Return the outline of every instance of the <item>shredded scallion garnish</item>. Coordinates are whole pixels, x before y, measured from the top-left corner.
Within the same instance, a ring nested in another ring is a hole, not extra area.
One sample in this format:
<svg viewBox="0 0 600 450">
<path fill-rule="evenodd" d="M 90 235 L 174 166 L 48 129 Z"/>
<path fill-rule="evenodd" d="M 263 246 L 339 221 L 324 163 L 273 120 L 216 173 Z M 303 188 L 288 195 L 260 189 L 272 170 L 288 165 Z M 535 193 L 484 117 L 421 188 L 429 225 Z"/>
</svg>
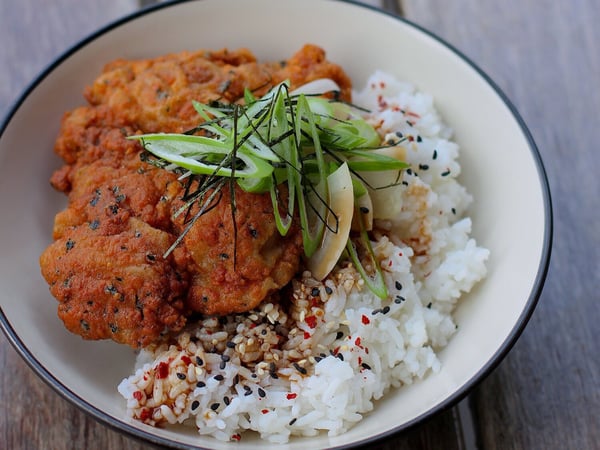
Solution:
<svg viewBox="0 0 600 450">
<path fill-rule="evenodd" d="M 288 81 L 277 85 L 261 98 L 257 98 L 247 89 L 244 96 L 245 105 L 212 102 L 210 105 L 192 102 L 202 121 L 197 127 L 184 133 L 158 133 L 130 136 L 140 141 L 146 151 L 145 160 L 158 166 L 179 173 L 182 179 L 189 178 L 188 189 L 194 184 L 193 193 L 186 190 L 185 205 L 177 214 L 185 210 L 187 215 L 195 202 L 200 204 L 198 212 L 186 221 L 187 226 L 169 250 L 179 244 L 188 230 L 199 217 L 210 209 L 226 180 L 237 183 L 244 191 L 255 193 L 270 192 L 276 226 L 281 236 L 288 233 L 295 215 L 299 216 L 305 255 L 309 259 L 323 243 L 324 232 L 338 233 L 338 214 L 347 218 L 335 208 L 354 208 L 354 201 L 349 205 L 331 205 L 329 199 L 337 193 L 328 192 L 328 178 L 344 166 L 345 174 L 352 179 L 343 185 L 352 189 L 355 199 L 368 194 L 368 190 L 380 188 L 369 185 L 361 173 L 377 171 L 400 171 L 408 166 L 405 162 L 376 151 L 382 144 L 377 132 L 352 105 L 323 97 L 325 92 L 317 93 L 290 92 Z M 361 264 L 348 232 L 335 251 L 336 258 L 346 250 L 371 290 L 380 297 L 388 295 L 381 272 L 377 268 L 374 277 L 369 276 Z M 361 217 L 359 238 L 370 257 L 374 259 L 364 222 Z M 231 187 L 232 214 L 235 214 L 235 198 Z M 286 196 L 281 195 L 281 187 L 285 182 L 287 190 Z M 323 84 L 331 87 L 331 79 Z"/>
</svg>

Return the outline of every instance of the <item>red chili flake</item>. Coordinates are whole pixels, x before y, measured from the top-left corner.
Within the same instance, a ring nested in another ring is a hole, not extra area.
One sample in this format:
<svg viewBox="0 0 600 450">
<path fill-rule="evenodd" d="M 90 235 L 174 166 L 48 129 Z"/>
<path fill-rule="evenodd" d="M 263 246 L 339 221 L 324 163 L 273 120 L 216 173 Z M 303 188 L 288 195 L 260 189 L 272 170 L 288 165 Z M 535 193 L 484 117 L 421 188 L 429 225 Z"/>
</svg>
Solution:
<svg viewBox="0 0 600 450">
<path fill-rule="evenodd" d="M 239 441 L 241 440 L 241 435 L 239 434 L 233 434 L 231 437 L 232 440 Z"/>
<path fill-rule="evenodd" d="M 319 297 L 313 297 L 311 300 L 311 307 L 318 307 L 320 302 L 320 301 Z"/>
<path fill-rule="evenodd" d="M 311 316 L 307 316 L 305 319 L 305 323 L 312 329 L 314 329 L 317 325 L 317 317 L 313 315 Z"/>
<path fill-rule="evenodd" d="M 148 376 L 146 374 L 143 376 L 143 380 L 146 381 L 148 380 Z"/>
<path fill-rule="evenodd" d="M 380 88 L 382 88 L 382 89 L 386 87 L 386 83 L 384 81 L 380 81 L 379 84 Z"/>
<path fill-rule="evenodd" d="M 261 410 L 262 415 L 263 414 L 265 414 L 269 413 L 269 410 L 268 409 L 265 409 Z"/>
<path fill-rule="evenodd" d="M 407 115 L 417 118 L 420 118 L 420 115 L 411 111 L 407 111 L 406 114 Z"/>
<path fill-rule="evenodd" d="M 253 322 L 253 323 L 250 324 L 249 328 L 252 329 L 256 327 L 257 325 L 257 324 Z"/>
<path fill-rule="evenodd" d="M 388 264 L 388 265 L 390 268 L 393 264 L 392 260 L 390 260 Z"/>
<path fill-rule="evenodd" d="M 142 400 L 143 396 L 143 394 L 142 392 L 138 390 L 133 393 L 133 396 L 138 402 Z"/>
<path fill-rule="evenodd" d="M 361 338 L 359 337 L 358 336 L 355 340 L 355 345 L 359 347 L 361 347 Z"/>
<path fill-rule="evenodd" d="M 181 356 L 181 360 L 185 363 L 184 364 L 188 365 L 192 364 L 192 362 L 190 358 L 186 355 L 182 355 L 184 356 Z"/>
<path fill-rule="evenodd" d="M 141 421 L 145 421 L 151 418 L 152 416 L 152 409 L 148 408 L 143 408 L 140 414 L 140 419 Z"/>
<path fill-rule="evenodd" d="M 410 134 L 407 138 L 409 142 L 413 142 L 414 141 L 414 137 L 411 135 Z"/>
<path fill-rule="evenodd" d="M 335 356 L 338 354 L 338 353 L 340 349 L 339 345 L 338 348 L 337 346 L 334 350 L 333 348 L 332 355 Z"/>
<path fill-rule="evenodd" d="M 156 369 L 156 379 L 163 379 L 167 377 L 168 376 L 169 368 L 168 364 L 164 362 L 160 362 L 157 368 Z"/>
<path fill-rule="evenodd" d="M 404 253 L 400 252 L 397 254 L 401 257 L 404 255 L 402 254 Z"/>
<path fill-rule="evenodd" d="M 288 393 L 286 397 L 289 400 L 295 399 L 297 396 L 297 394 L 295 393 Z"/>
<path fill-rule="evenodd" d="M 361 318 L 362 323 L 365 325 L 366 325 L 370 324 L 370 320 L 367 316 L 363 314 Z"/>
<path fill-rule="evenodd" d="M 362 365 L 362 357 L 359 356 L 358 359 L 358 364 L 361 365 Z"/>
<path fill-rule="evenodd" d="M 310 338 L 311 336 L 311 334 L 310 333 L 305 331 L 303 335 L 304 339 L 306 340 Z"/>
</svg>

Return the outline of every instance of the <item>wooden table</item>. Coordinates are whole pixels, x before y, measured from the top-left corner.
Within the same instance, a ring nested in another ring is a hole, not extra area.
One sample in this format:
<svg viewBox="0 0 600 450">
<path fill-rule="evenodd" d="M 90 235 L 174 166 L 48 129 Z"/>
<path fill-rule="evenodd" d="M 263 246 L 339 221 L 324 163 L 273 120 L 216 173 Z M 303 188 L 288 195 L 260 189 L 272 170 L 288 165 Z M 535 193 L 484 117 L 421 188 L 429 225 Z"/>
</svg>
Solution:
<svg viewBox="0 0 600 450">
<path fill-rule="evenodd" d="M 598 353 L 600 338 L 600 203 L 600 166 L 598 162 L 600 97 L 600 7 L 597 0 L 555 1 L 493 0 L 402 0 L 399 4 L 405 16 L 440 35 L 467 55 L 497 82 L 521 112 L 539 147 L 550 179 L 555 215 L 555 232 L 553 256 L 546 286 L 535 313 L 516 346 L 495 371 L 464 402 L 415 429 L 374 448 L 387 449 L 600 449 L 600 360 Z M 30 80 L 60 52 L 99 26 L 140 7 L 137 0 L 55 0 L 43 3 L 38 0 L 0 1 L 0 114 L 4 115 Z M 37 378 L 1 334 L 0 347 L 0 449 L 141 449 L 145 446 L 106 427 L 80 412 Z"/>
</svg>

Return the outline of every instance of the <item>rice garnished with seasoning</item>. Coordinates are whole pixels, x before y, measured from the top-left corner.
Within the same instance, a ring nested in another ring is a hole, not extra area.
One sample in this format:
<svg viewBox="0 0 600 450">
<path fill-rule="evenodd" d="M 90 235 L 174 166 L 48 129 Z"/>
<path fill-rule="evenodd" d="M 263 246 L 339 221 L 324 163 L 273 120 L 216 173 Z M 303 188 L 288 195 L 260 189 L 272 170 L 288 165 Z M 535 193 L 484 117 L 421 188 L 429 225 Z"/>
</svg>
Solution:
<svg viewBox="0 0 600 450">
<path fill-rule="evenodd" d="M 176 343 L 152 345 L 140 351 L 134 374 L 122 381 L 117 389 L 127 401 L 128 415 L 151 425 L 183 423 L 197 428 L 198 432 L 225 441 L 242 439 L 245 430 L 254 430 L 269 442 L 286 443 L 292 435 L 311 436 L 322 432 L 338 436 L 360 421 L 391 388 L 400 388 L 441 369 L 436 352 L 445 346 L 458 328 L 451 316 L 459 298 L 485 276 L 488 251 L 478 246 L 470 236 L 471 224 L 467 209 L 472 199 L 457 179 L 460 171 L 458 146 L 450 140 L 452 131 L 443 124 L 433 106 L 433 98 L 379 71 L 369 79 L 364 90 L 354 93 L 353 102 L 372 112 L 365 116 L 387 142 L 403 141 L 411 168 L 403 172 L 401 184 L 385 190 L 388 218 L 376 221 L 373 248 L 385 275 L 389 296 L 384 302 L 364 285 L 364 280 L 350 263 L 339 265 L 324 281 L 316 281 L 307 271 L 292 282 L 292 292 L 279 304 L 265 303 L 251 313 L 204 320 L 179 334 Z"/>
</svg>

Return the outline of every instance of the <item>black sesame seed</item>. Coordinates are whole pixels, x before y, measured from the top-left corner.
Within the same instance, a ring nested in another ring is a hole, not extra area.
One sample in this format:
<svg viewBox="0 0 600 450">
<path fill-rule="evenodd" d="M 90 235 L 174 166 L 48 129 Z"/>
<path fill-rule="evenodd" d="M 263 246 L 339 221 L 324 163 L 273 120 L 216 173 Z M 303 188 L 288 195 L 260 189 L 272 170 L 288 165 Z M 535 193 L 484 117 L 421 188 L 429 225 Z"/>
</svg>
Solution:
<svg viewBox="0 0 600 450">
<path fill-rule="evenodd" d="M 434 149 L 432 157 L 433 160 L 436 160 L 438 155 L 437 150 Z"/>
<path fill-rule="evenodd" d="M 75 245 L 75 241 L 68 239 L 65 245 L 66 249 L 66 251 L 70 251 Z"/>
<path fill-rule="evenodd" d="M 202 366 L 204 365 L 204 361 L 198 356 L 196 356 L 196 363 L 198 366 Z"/>
<path fill-rule="evenodd" d="M 269 331 L 265 328 L 261 330 L 261 335 L 265 336 L 268 332 Z"/>
<path fill-rule="evenodd" d="M 148 254 L 147 253 L 146 258 L 148 261 L 152 261 L 152 262 L 156 260 L 156 256 L 152 254 Z"/>
<path fill-rule="evenodd" d="M 327 287 L 326 285 L 325 290 L 328 295 L 330 295 L 334 292 L 333 291 L 328 285 Z"/>
<path fill-rule="evenodd" d="M 359 208 L 361 213 L 366 214 L 368 214 L 370 212 L 369 208 L 365 207 L 366 206 L 362 206 Z"/>
<path fill-rule="evenodd" d="M 419 168 L 420 170 L 424 170 L 424 171 L 429 169 L 429 165 L 425 164 L 419 164 Z"/>
<path fill-rule="evenodd" d="M 456 215 L 456 210 L 453 206 L 453 208 L 451 208 L 451 212 L 455 215 Z"/>
<path fill-rule="evenodd" d="M 450 170 L 448 169 L 440 174 L 442 175 L 440 176 L 444 177 L 448 176 L 450 174 Z"/>
<path fill-rule="evenodd" d="M 402 133 L 398 131 L 398 132 L 395 133 L 397 137 L 402 138 L 403 138 L 403 134 Z"/>
<path fill-rule="evenodd" d="M 232 386 L 234 386 L 238 384 L 239 382 L 239 376 L 237 373 L 234 377 L 232 382 Z"/>
<path fill-rule="evenodd" d="M 110 323 L 109 322 L 109 326 L 110 328 L 112 333 L 116 333 L 118 330 L 118 329 L 117 325 Z"/>
<path fill-rule="evenodd" d="M 229 255 L 226 253 L 220 253 L 219 255 L 220 259 L 225 260 L 229 259 Z"/>
<path fill-rule="evenodd" d="M 361 366 L 363 368 L 369 370 L 371 370 L 371 367 L 366 363 L 362 363 Z"/>
<path fill-rule="evenodd" d="M 410 168 L 409 167 L 406 171 L 406 172 L 408 175 L 412 175 L 413 173 L 412 169 Z"/>
<path fill-rule="evenodd" d="M 195 387 L 202 388 L 206 386 L 205 382 L 201 381 L 198 381 L 196 385 L 197 386 Z"/>
<path fill-rule="evenodd" d="M 226 365 L 226 360 L 225 362 L 224 360 L 220 362 L 219 367 L 221 370 L 225 369 Z"/>
<path fill-rule="evenodd" d="M 110 211 L 113 215 L 116 215 L 118 212 L 118 205 L 114 204 L 112 204 L 108 207 Z"/>
<path fill-rule="evenodd" d="M 396 289 L 398 290 L 402 290 L 402 284 L 398 281 L 396 281 L 395 284 Z"/>
<path fill-rule="evenodd" d="M 200 405 L 199 401 L 196 400 L 192 402 L 191 406 L 191 410 L 196 410 L 199 406 Z"/>
<path fill-rule="evenodd" d="M 99 227 L 100 223 L 99 220 L 96 219 L 89 223 L 89 228 L 93 230 L 95 230 Z"/>
<path fill-rule="evenodd" d="M 210 408 L 211 410 L 215 411 L 219 408 L 220 404 L 221 403 L 216 402 L 212 404 L 211 403 Z"/>
<path fill-rule="evenodd" d="M 342 353 L 339 353 L 335 356 L 342 361 L 344 361 L 344 357 Z"/>
<path fill-rule="evenodd" d="M 416 139 L 417 142 L 422 142 L 422 138 L 419 134 Z"/>
<path fill-rule="evenodd" d="M 398 304 L 406 300 L 403 296 L 398 295 L 397 297 L 396 295 L 394 302 Z"/>
<path fill-rule="evenodd" d="M 226 343 L 226 347 L 230 348 L 232 349 L 236 347 L 236 344 L 235 343 L 231 341 L 227 341 Z"/>
<path fill-rule="evenodd" d="M 317 363 L 321 361 L 323 358 L 319 356 L 318 356 L 314 357 L 314 358 Z"/>
<path fill-rule="evenodd" d="M 341 339 L 344 335 L 345 334 L 341 331 L 338 331 L 336 334 L 336 340 L 337 340 Z"/>
<path fill-rule="evenodd" d="M 259 396 L 259 397 L 264 398 L 266 396 L 266 392 L 264 391 L 265 390 L 259 387 L 257 391 L 257 392 Z"/>
<path fill-rule="evenodd" d="M 221 356 L 222 361 L 228 362 L 231 359 L 229 355 L 223 354 Z"/>
<path fill-rule="evenodd" d="M 319 288 L 315 287 L 311 289 L 311 295 L 314 297 L 318 297 L 320 295 L 320 291 Z"/>
<path fill-rule="evenodd" d="M 294 418 L 290 420 L 289 425 L 290 426 L 291 426 L 296 422 L 297 418 Z"/>
<path fill-rule="evenodd" d="M 391 307 L 386 305 L 382 310 L 383 315 L 384 314 L 388 314 L 389 313 L 391 308 L 389 308 Z"/>
<path fill-rule="evenodd" d="M 214 379 L 218 381 L 222 381 L 224 380 L 224 376 L 220 374 L 218 374 L 214 376 Z"/>
<path fill-rule="evenodd" d="M 249 386 L 245 385 L 244 384 L 244 388 L 243 386 L 245 392 L 244 395 L 247 396 L 252 394 L 252 390 Z"/>
<path fill-rule="evenodd" d="M 307 374 L 307 370 L 299 365 L 298 363 L 294 362 L 293 365 L 296 370 L 300 373 L 304 375 Z"/>
<path fill-rule="evenodd" d="M 230 403 L 230 400 L 228 396 L 224 396 L 223 401 L 227 407 Z"/>
<path fill-rule="evenodd" d="M 187 374 L 181 373 L 177 373 L 177 378 L 181 380 L 185 380 L 187 378 L 186 375 Z"/>
<path fill-rule="evenodd" d="M 428 309 L 431 309 L 432 305 L 432 304 L 430 301 L 427 306 Z"/>
<path fill-rule="evenodd" d="M 82 319 L 80 322 L 81 328 L 85 330 L 85 331 L 89 331 L 90 327 L 87 321 L 86 321 Z"/>
</svg>

